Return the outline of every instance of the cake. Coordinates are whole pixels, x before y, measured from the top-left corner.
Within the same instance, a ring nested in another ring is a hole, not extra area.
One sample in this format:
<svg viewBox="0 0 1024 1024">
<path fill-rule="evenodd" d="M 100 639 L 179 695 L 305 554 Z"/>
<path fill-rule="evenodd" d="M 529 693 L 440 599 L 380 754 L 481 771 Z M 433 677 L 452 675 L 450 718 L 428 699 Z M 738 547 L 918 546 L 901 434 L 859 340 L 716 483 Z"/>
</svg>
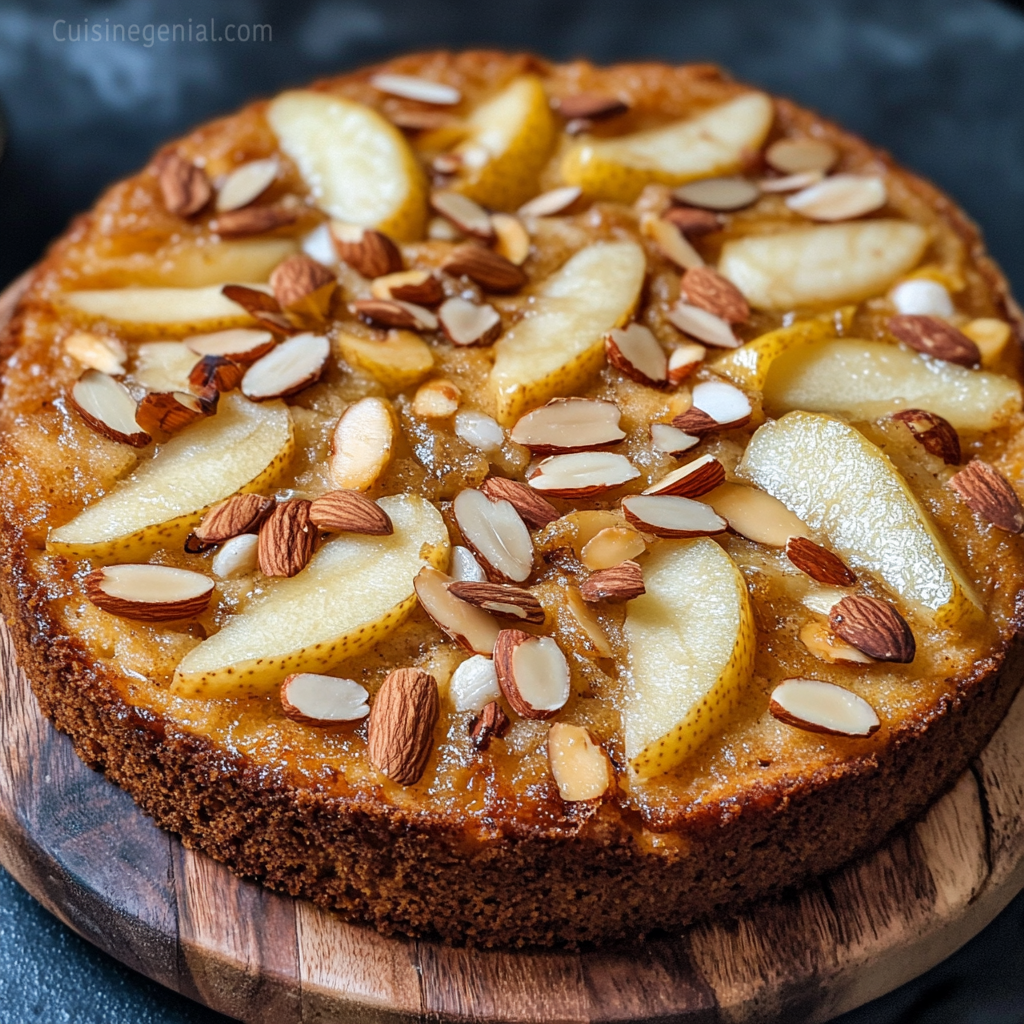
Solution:
<svg viewBox="0 0 1024 1024">
<path fill-rule="evenodd" d="M 874 148 L 799 106 L 734 81 L 713 66 L 551 64 L 522 54 L 417 54 L 255 103 L 171 143 L 73 223 L 35 270 L 2 339 L 3 613 L 44 715 L 157 823 L 242 875 L 391 933 L 505 947 L 631 940 L 773 896 L 873 848 L 950 786 L 998 725 L 1020 685 L 1024 515 L 1015 488 L 1024 475 L 1018 311 L 973 225 L 951 200 Z"/>
</svg>

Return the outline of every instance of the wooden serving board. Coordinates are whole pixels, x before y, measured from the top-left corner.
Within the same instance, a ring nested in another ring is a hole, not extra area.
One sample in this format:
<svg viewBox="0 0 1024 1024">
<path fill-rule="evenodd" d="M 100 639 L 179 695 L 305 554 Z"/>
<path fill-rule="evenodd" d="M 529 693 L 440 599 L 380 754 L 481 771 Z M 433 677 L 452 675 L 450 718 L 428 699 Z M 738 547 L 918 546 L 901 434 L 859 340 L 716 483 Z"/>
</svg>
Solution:
<svg viewBox="0 0 1024 1024">
<path fill-rule="evenodd" d="M 601 952 L 489 952 L 450 948 L 434 942 L 394 939 L 243 880 L 152 824 L 125 793 L 77 760 L 69 740 L 43 719 L 15 657 L 6 628 L 0 623 L 0 862 L 45 907 L 78 933 L 134 970 L 244 1022 L 379 1024 L 426 1019 L 534 1022 L 702 1021 L 825 1020 L 887 992 L 937 963 L 981 930 L 1024 886 L 1024 691 L 983 754 L 925 817 L 870 856 L 786 899 L 766 902 L 744 917 L 699 924 L 631 949 L 620 946 Z M 0 300 L 0 327 L 17 296 L 14 285 Z"/>
</svg>

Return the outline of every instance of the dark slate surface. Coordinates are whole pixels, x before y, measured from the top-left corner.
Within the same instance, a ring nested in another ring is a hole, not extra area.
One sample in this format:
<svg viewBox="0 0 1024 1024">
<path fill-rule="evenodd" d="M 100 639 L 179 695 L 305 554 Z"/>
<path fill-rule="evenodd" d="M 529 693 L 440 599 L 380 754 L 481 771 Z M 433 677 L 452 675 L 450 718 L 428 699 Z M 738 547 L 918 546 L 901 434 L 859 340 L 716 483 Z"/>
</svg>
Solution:
<svg viewBox="0 0 1024 1024">
<path fill-rule="evenodd" d="M 994 0 L 567 0 L 447 0 L 293 0 L 284 4 L 249 0 L 114 0 L 101 6 L 76 0 L 41 2 L 0 0 L 0 97 L 12 132 L 0 174 L 0 284 L 30 265 L 75 212 L 88 207 L 105 184 L 137 168 L 159 142 L 255 96 L 413 48 L 483 44 L 536 50 L 553 58 L 717 60 L 741 77 L 818 109 L 892 151 L 899 159 L 948 189 L 980 223 L 1020 295 L 1024 287 L 1024 17 Z M 0 1024 L 210 1024 L 226 1019 L 160 988 L 85 944 L 52 918 L 0 871 Z M 1024 901 L 1021 896 L 979 937 L 925 977 L 842 1019 L 844 1024 L 1024 1021 Z M 262 43 L 144 43 L 145 25 L 205 23 L 213 16 L 219 34 L 227 23 L 272 25 L 272 41 Z M 53 34 L 58 18 L 75 27 L 88 17 L 90 26 L 140 25 L 139 43 L 61 42 Z"/>
</svg>

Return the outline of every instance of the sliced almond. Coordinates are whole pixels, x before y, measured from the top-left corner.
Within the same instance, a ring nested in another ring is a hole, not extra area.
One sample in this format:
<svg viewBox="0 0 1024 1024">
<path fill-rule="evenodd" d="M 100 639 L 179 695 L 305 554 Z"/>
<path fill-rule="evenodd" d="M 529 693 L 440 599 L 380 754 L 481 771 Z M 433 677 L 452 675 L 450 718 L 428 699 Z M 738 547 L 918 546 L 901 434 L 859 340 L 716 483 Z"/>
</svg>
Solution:
<svg viewBox="0 0 1024 1024">
<path fill-rule="evenodd" d="M 713 490 L 723 483 L 725 478 L 725 468 L 714 455 L 706 454 L 673 471 L 643 491 L 643 494 L 660 494 L 681 496 L 695 499 Z"/>
<path fill-rule="evenodd" d="M 856 576 L 837 555 L 805 537 L 790 537 L 786 544 L 786 554 L 792 564 L 816 581 L 826 586 L 841 587 L 855 586 L 857 580 Z"/>
<path fill-rule="evenodd" d="M 714 212 L 688 206 L 677 206 L 669 209 L 662 214 L 662 218 L 672 224 L 688 238 L 699 237 L 720 230 L 722 226 L 722 218 Z"/>
<path fill-rule="evenodd" d="M 267 159 L 251 161 L 238 167 L 229 174 L 218 191 L 215 207 L 218 213 L 239 209 L 246 206 L 263 194 L 277 176 L 279 169 L 279 163 L 275 156 Z"/>
<path fill-rule="evenodd" d="M 483 707 L 471 724 L 470 734 L 473 744 L 478 750 L 483 751 L 488 749 L 492 739 L 504 736 L 510 727 L 511 723 L 497 701 L 491 701 Z"/>
<path fill-rule="evenodd" d="M 90 428 L 107 438 L 139 448 L 144 447 L 152 441 L 152 437 L 140 428 L 136 420 L 137 407 L 128 390 L 111 376 L 93 369 L 85 371 L 72 387 L 68 396 L 70 404 Z"/>
<path fill-rule="evenodd" d="M 365 299 L 349 303 L 350 310 L 361 319 L 372 325 L 389 328 L 420 331 L 437 329 L 438 321 L 435 315 L 425 307 L 412 303 L 397 300 Z"/>
<path fill-rule="evenodd" d="M 200 356 L 220 356 L 238 364 L 249 364 L 269 352 L 277 342 L 271 331 L 237 328 L 186 338 L 183 343 L 189 350 Z"/>
<path fill-rule="evenodd" d="M 203 574 L 169 566 L 142 564 L 120 564 L 97 569 L 86 576 L 83 585 L 87 597 L 94 605 L 112 614 L 141 621 L 169 621 L 197 616 L 208 608 L 214 589 L 214 581 Z"/>
<path fill-rule="evenodd" d="M 215 401 L 215 396 L 232 391 L 240 385 L 246 372 L 244 367 L 223 356 L 208 355 L 201 357 L 189 373 L 188 383 L 197 396 L 208 401 Z"/>
<path fill-rule="evenodd" d="M 491 655 L 500 629 L 498 624 L 490 614 L 473 604 L 460 599 L 449 591 L 449 585 L 455 585 L 449 576 L 432 567 L 426 566 L 420 570 L 413 582 L 416 595 L 425 612 L 439 628 L 462 648 L 480 654 Z"/>
<path fill-rule="evenodd" d="M 138 405 L 136 412 L 136 422 L 145 432 L 158 437 L 174 434 L 207 415 L 209 411 L 196 396 L 185 392 L 152 392 L 145 395 Z"/>
<path fill-rule="evenodd" d="M 502 324 L 500 315 L 494 307 L 488 304 L 478 304 L 460 297 L 453 297 L 446 300 L 438 310 L 438 320 L 445 335 L 454 344 L 460 346 L 485 346 L 494 342 L 501 332 Z"/>
<path fill-rule="evenodd" d="M 607 360 L 612 366 L 631 379 L 639 383 L 654 387 L 665 387 L 668 382 L 668 359 L 663 349 L 649 328 L 634 322 L 627 327 L 614 329 L 605 336 L 605 349 Z"/>
<path fill-rule="evenodd" d="M 360 720 L 369 714 L 369 692 L 355 680 L 311 673 L 298 673 L 287 676 L 282 683 L 280 690 L 280 700 L 283 713 L 289 718 L 304 725 L 325 726 Z"/>
<path fill-rule="evenodd" d="M 730 529 L 742 536 L 757 543 L 776 548 L 785 548 L 791 537 L 806 537 L 809 532 L 807 526 L 776 498 L 754 487 L 733 483 L 725 483 L 703 497 L 705 502 L 727 521 Z"/>
<path fill-rule="evenodd" d="M 578 589 L 571 585 L 566 588 L 566 605 L 574 623 L 582 633 L 585 641 L 581 651 L 586 657 L 612 658 L 613 652 L 608 637 L 592 609 L 584 601 Z"/>
<path fill-rule="evenodd" d="M 434 216 L 429 219 L 427 226 L 427 239 L 442 241 L 458 241 L 466 237 L 456 227 L 453 223 L 446 218 L 438 216 Z"/>
<path fill-rule="evenodd" d="M 547 719 L 557 713 L 568 701 L 570 694 L 569 668 L 564 655 L 553 638 L 535 636 L 516 629 L 510 629 L 499 632 L 494 651 L 494 662 L 500 687 L 513 710 L 524 719 Z"/>
<path fill-rule="evenodd" d="M 721 177 L 697 180 L 678 187 L 673 191 L 673 198 L 679 202 L 692 206 L 715 211 L 731 211 L 743 208 L 752 204 L 760 197 L 760 191 L 756 184 L 744 178 L 738 177 Z"/>
<path fill-rule="evenodd" d="M 704 309 L 679 299 L 666 314 L 667 320 L 681 331 L 707 344 L 721 348 L 737 348 L 743 343 L 735 335 L 729 323 L 721 317 Z"/>
<path fill-rule="evenodd" d="M 830 610 L 829 625 L 838 636 L 877 660 L 900 663 L 911 663 L 916 655 L 916 644 L 912 631 L 903 616 L 891 605 L 884 601 L 864 595 L 858 594 L 844 597 Z"/>
<path fill-rule="evenodd" d="M 461 391 L 454 383 L 445 379 L 435 379 L 425 383 L 418 388 L 412 401 L 411 410 L 415 416 L 430 419 L 439 419 L 453 416 L 458 409 L 461 399 Z"/>
<path fill-rule="evenodd" d="M 783 193 L 800 191 L 818 183 L 825 178 L 822 171 L 811 170 L 775 178 L 766 178 L 759 181 L 758 185 L 763 193 Z"/>
<path fill-rule="evenodd" d="M 331 233 L 338 258 L 363 276 L 372 279 L 403 270 L 402 253 L 392 240 L 379 231 L 335 221 L 331 225 Z"/>
<path fill-rule="evenodd" d="M 675 387 L 692 375 L 705 359 L 707 350 L 704 346 L 696 343 L 681 344 L 670 353 L 667 366 L 668 385 Z"/>
<path fill-rule="evenodd" d="M 452 550 L 450 571 L 452 579 L 456 581 L 468 581 L 483 582 L 487 579 L 486 574 L 471 550 L 461 545 L 453 545 Z"/>
<path fill-rule="evenodd" d="M 169 213 L 183 217 L 188 217 L 196 213 L 204 207 L 211 197 L 212 189 L 204 170 L 175 153 L 165 155 L 158 163 L 158 181 L 164 205 Z"/>
<path fill-rule="evenodd" d="M 330 354 L 330 343 L 326 337 L 305 332 L 288 339 L 250 366 L 241 379 L 241 391 L 248 398 L 255 401 L 261 401 L 293 395 L 319 380 L 326 368 Z"/>
<path fill-rule="evenodd" d="M 221 289 L 223 295 L 240 306 L 262 326 L 280 334 L 294 334 L 296 330 L 284 315 L 275 297 L 261 290 L 241 285 L 228 284 Z"/>
<path fill-rule="evenodd" d="M 835 664 L 873 664 L 875 660 L 832 633 L 824 624 L 817 622 L 807 622 L 797 635 L 808 651 L 821 660 Z"/>
<path fill-rule="evenodd" d="M 554 105 L 563 118 L 570 121 L 577 120 L 598 121 L 617 116 L 629 110 L 629 103 L 615 96 L 592 93 L 580 93 L 559 98 Z"/>
<path fill-rule="evenodd" d="M 541 604 L 531 592 L 515 585 L 486 582 L 454 581 L 448 585 L 449 592 L 455 597 L 494 615 L 535 624 L 544 623 L 545 614 Z"/>
<path fill-rule="evenodd" d="M 628 560 L 614 566 L 594 572 L 584 583 L 580 589 L 582 600 L 593 603 L 600 602 L 619 603 L 631 600 L 644 594 L 646 590 L 643 580 L 641 568 L 635 561 Z"/>
<path fill-rule="evenodd" d="M 309 513 L 311 521 L 318 529 L 329 532 L 343 532 L 377 536 L 393 535 L 394 529 L 391 519 L 378 504 L 357 491 L 347 490 L 335 490 L 322 495 L 311 502 Z"/>
<path fill-rule="evenodd" d="M 125 362 L 128 356 L 125 347 L 118 339 L 89 332 L 74 332 L 64 339 L 63 346 L 65 352 L 85 368 L 95 370 L 111 376 L 122 376 L 125 372 Z"/>
<path fill-rule="evenodd" d="M 510 432 L 511 440 L 530 449 L 534 455 L 565 454 L 607 447 L 621 442 L 626 435 L 619 425 L 621 412 L 614 402 L 573 397 L 554 399 L 520 418 Z"/>
<path fill-rule="evenodd" d="M 601 800 L 609 790 L 614 778 L 609 759 L 604 750 L 584 727 L 557 721 L 549 729 L 547 743 L 549 765 L 561 798 L 568 803 Z"/>
<path fill-rule="evenodd" d="M 888 329 L 897 339 L 915 350 L 935 358 L 971 368 L 980 365 L 981 354 L 976 343 L 950 324 L 936 317 L 921 315 L 900 315 L 890 318 L 887 325 Z"/>
<path fill-rule="evenodd" d="M 745 323 L 750 318 L 750 309 L 741 292 L 729 281 L 712 268 L 705 266 L 690 268 L 683 274 L 680 284 L 681 292 L 690 306 L 695 306 L 708 312 L 729 324 Z"/>
<path fill-rule="evenodd" d="M 495 233 L 495 248 L 498 253 L 503 256 L 516 266 L 521 266 L 529 256 L 531 245 L 530 236 L 526 228 L 518 218 L 509 214 L 501 213 L 491 214 L 491 224 Z"/>
<path fill-rule="evenodd" d="M 771 167 L 783 174 L 792 174 L 811 171 L 828 172 L 838 160 L 838 151 L 829 143 L 822 140 L 810 138 L 779 139 L 768 147 L 764 157 Z"/>
<path fill-rule="evenodd" d="M 787 207 L 814 221 L 832 222 L 853 219 L 882 208 L 888 200 L 887 189 L 881 177 L 847 174 L 837 174 L 788 197 L 786 203 Z"/>
<path fill-rule="evenodd" d="M 473 236 L 488 241 L 492 240 L 495 234 L 490 215 L 483 207 L 468 197 L 457 192 L 443 190 L 433 192 L 430 197 L 430 203 L 434 210 L 453 224 L 464 234 Z"/>
<path fill-rule="evenodd" d="M 271 274 L 270 281 L 275 297 L 283 310 L 320 318 L 325 317 L 329 310 L 332 297 L 337 288 L 337 279 L 330 269 L 305 254 L 301 253 L 289 257 L 280 263 Z"/>
<path fill-rule="evenodd" d="M 505 439 L 504 429 L 492 417 L 474 409 L 463 409 L 456 413 L 454 421 L 455 434 L 468 444 L 484 452 L 498 451 L 504 443 Z"/>
<path fill-rule="evenodd" d="M 463 244 L 455 248 L 442 265 L 442 269 L 456 277 L 463 276 L 468 277 L 486 291 L 498 293 L 507 293 L 516 291 L 528 281 L 527 276 L 520 268 L 498 253 L 475 244 Z"/>
<path fill-rule="evenodd" d="M 576 186 L 562 186 L 538 195 L 521 206 L 518 211 L 520 217 L 544 217 L 556 215 L 568 209 L 582 194 L 582 189 Z"/>
<path fill-rule="evenodd" d="M 433 748 L 433 735 L 440 709 L 436 680 L 426 672 L 412 668 L 396 669 L 387 676 L 373 701 L 369 717 L 367 756 L 372 765 L 397 784 L 405 786 L 416 784 L 422 776 Z"/>
<path fill-rule="evenodd" d="M 682 269 L 704 265 L 703 259 L 686 236 L 674 221 L 660 218 L 652 214 L 644 214 L 641 219 L 641 232 L 655 243 L 663 256 Z"/>
<path fill-rule="evenodd" d="M 691 408 L 681 415 L 673 419 L 673 425 L 688 433 L 702 435 L 712 431 L 734 429 L 748 422 L 752 414 L 752 408 L 749 400 L 743 392 L 731 385 L 720 381 L 705 381 L 693 387 Z"/>
<path fill-rule="evenodd" d="M 1016 492 L 1009 482 L 989 464 L 974 458 L 948 481 L 947 486 L 954 490 L 971 510 L 1001 530 L 1014 534 L 1024 533 L 1024 510 Z"/>
<path fill-rule="evenodd" d="M 262 234 L 293 223 L 298 219 L 298 209 L 281 205 L 276 206 L 249 206 L 219 214 L 217 218 L 210 222 L 210 230 L 218 234 L 223 238 L 234 238 Z"/>
<path fill-rule="evenodd" d="M 219 547 L 211 562 L 211 570 L 216 577 L 223 579 L 237 578 L 251 574 L 258 568 L 258 536 L 254 534 L 243 534 L 232 538 Z"/>
<path fill-rule="evenodd" d="M 529 577 L 533 567 L 534 551 L 528 529 L 513 504 L 506 500 L 493 500 L 482 491 L 467 489 L 458 494 L 453 503 L 453 511 L 460 531 L 467 546 L 474 552 L 490 579 L 499 582 L 521 583 Z"/>
<path fill-rule="evenodd" d="M 341 416 L 333 434 L 329 473 L 336 486 L 342 489 L 365 491 L 372 487 L 389 463 L 396 439 L 394 420 L 390 407 L 384 400 L 372 396 L 361 399 L 349 407 Z"/>
<path fill-rule="evenodd" d="M 255 532 L 275 507 L 275 498 L 246 493 L 235 495 L 220 503 L 209 510 L 194 530 L 194 535 L 202 544 L 219 544 L 238 535 Z"/>
<path fill-rule="evenodd" d="M 490 658 L 483 655 L 474 655 L 459 664 L 452 675 L 449 685 L 448 695 L 457 712 L 480 711 L 490 703 L 497 701 L 501 695 L 493 662 Z"/>
<path fill-rule="evenodd" d="M 435 105 L 456 105 L 463 99 L 460 90 L 453 86 L 420 77 L 393 73 L 377 73 L 368 80 L 374 88 L 389 95 Z"/>
<path fill-rule="evenodd" d="M 604 451 L 585 451 L 576 453 L 550 456 L 539 463 L 528 479 L 529 486 L 546 494 L 566 498 L 579 498 L 592 496 L 612 489 L 640 476 L 639 472 L 625 456 Z"/>
<path fill-rule="evenodd" d="M 955 309 L 948 290 L 940 282 L 927 278 L 911 278 L 900 282 L 890 290 L 889 298 L 899 314 L 910 315 L 925 315 L 947 318 L 954 317 Z"/>
<path fill-rule="evenodd" d="M 317 531 L 310 518 L 310 501 L 303 499 L 291 499 L 277 504 L 261 524 L 259 531 L 258 558 L 260 570 L 264 575 L 290 578 L 296 575 L 307 565 L 313 554 L 316 545 Z"/>
<path fill-rule="evenodd" d="M 907 409 L 894 413 L 891 419 L 905 424 L 912 434 L 915 440 L 931 454 L 941 459 L 948 465 L 959 465 L 962 457 L 959 435 L 950 423 L 942 417 L 925 410 L 915 409 Z"/>
<path fill-rule="evenodd" d="M 641 535 L 632 528 L 624 525 L 608 527 L 600 530 L 583 545 L 580 554 L 581 561 L 587 569 L 595 573 L 634 559 L 646 550 L 646 545 Z"/>
<path fill-rule="evenodd" d="M 700 443 L 700 437 L 686 433 L 678 428 L 669 424 L 659 423 L 654 423 L 649 427 L 653 447 L 657 450 L 669 455 L 677 457 Z"/>
<path fill-rule="evenodd" d="M 490 477 L 481 484 L 480 490 L 493 501 L 505 501 L 510 503 L 526 524 L 532 529 L 540 529 L 559 518 L 559 513 L 555 507 L 523 483 L 499 477 Z"/>
<path fill-rule="evenodd" d="M 660 537 L 679 538 L 715 535 L 726 531 L 727 523 L 710 505 L 682 497 L 659 495 L 632 495 L 623 499 L 622 508 L 627 521 L 640 531 Z"/>
<path fill-rule="evenodd" d="M 783 681 L 771 694 L 769 710 L 775 718 L 793 727 L 816 733 L 850 737 L 869 737 L 880 728 L 880 722 L 873 708 L 861 697 L 846 689 L 825 681 L 805 678 L 792 678 Z"/>
<path fill-rule="evenodd" d="M 440 280 L 430 272 L 423 270 L 410 270 L 385 275 L 374 279 L 371 285 L 371 293 L 374 298 L 386 300 L 398 300 L 424 306 L 431 306 L 441 302 L 444 297 L 444 291 Z"/>
</svg>

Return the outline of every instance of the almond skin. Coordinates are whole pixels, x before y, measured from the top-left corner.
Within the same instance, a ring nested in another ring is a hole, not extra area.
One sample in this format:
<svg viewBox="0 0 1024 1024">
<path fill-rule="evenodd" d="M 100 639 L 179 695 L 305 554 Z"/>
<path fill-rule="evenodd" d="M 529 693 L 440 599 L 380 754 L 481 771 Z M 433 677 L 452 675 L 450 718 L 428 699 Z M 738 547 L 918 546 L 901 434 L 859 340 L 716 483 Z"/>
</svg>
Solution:
<svg viewBox="0 0 1024 1024">
<path fill-rule="evenodd" d="M 195 396 L 182 392 L 151 392 L 143 397 L 138 406 L 136 414 L 136 423 L 146 432 L 155 436 L 170 435 L 179 431 L 207 415 L 210 410 Z"/>
<path fill-rule="evenodd" d="M 211 229 L 222 237 L 227 238 L 241 237 L 264 233 L 295 222 L 298 217 L 297 211 L 278 206 L 248 207 L 222 213 L 210 224 Z"/>
<path fill-rule="evenodd" d="M 560 115 L 567 120 L 585 119 L 591 121 L 602 120 L 617 116 L 629 110 L 629 104 L 617 97 L 590 93 L 581 93 L 560 98 L 554 103 Z"/>
<path fill-rule="evenodd" d="M 691 406 L 686 412 L 673 418 L 671 425 L 692 436 L 703 437 L 708 434 L 722 429 L 722 425 L 712 417 L 702 410 Z"/>
<path fill-rule="evenodd" d="M 790 537 L 786 545 L 786 554 L 792 564 L 816 581 L 828 586 L 847 587 L 855 585 L 857 579 L 855 575 L 836 554 L 824 548 L 807 538 L 801 537 Z"/>
<path fill-rule="evenodd" d="M 920 409 L 906 409 L 893 414 L 891 419 L 905 424 L 913 435 L 915 440 L 931 454 L 941 459 L 948 465 L 959 465 L 962 457 L 960 440 L 956 430 L 949 422 L 939 415 Z"/>
<path fill-rule="evenodd" d="M 307 565 L 314 551 L 316 540 L 316 530 L 310 519 L 310 502 L 303 499 L 293 499 L 278 504 L 260 527 L 258 551 L 259 566 L 264 575 L 288 578 L 294 576 Z"/>
<path fill-rule="evenodd" d="M 326 291 L 329 285 L 332 291 L 337 282 L 331 270 L 304 254 L 296 254 L 286 259 L 275 268 L 270 277 L 270 283 L 279 304 L 283 309 L 294 309 L 301 306 L 322 288 Z M 324 295 L 325 300 L 329 303 L 329 295 Z"/>
<path fill-rule="evenodd" d="M 363 276 L 372 279 L 403 270 L 402 254 L 393 241 L 381 232 L 366 228 L 359 234 L 352 232 L 356 240 L 349 240 L 346 236 L 349 232 L 334 230 L 332 233 L 335 249 L 340 260 L 349 265 Z"/>
<path fill-rule="evenodd" d="M 368 757 L 372 765 L 397 784 L 407 786 L 415 784 L 422 776 L 433 747 L 433 732 L 438 719 L 440 708 L 437 684 L 433 676 L 416 668 L 404 668 L 393 671 L 386 677 L 371 706 L 368 727 Z"/>
<path fill-rule="evenodd" d="M 750 310 L 746 300 L 738 289 L 729 281 L 710 267 L 690 267 L 683 274 L 680 285 L 681 293 L 685 295 L 687 302 L 717 316 L 731 324 L 745 323 L 750 318 Z"/>
<path fill-rule="evenodd" d="M 358 492 L 347 490 L 335 490 L 312 501 L 309 512 L 311 521 L 317 528 L 330 532 L 349 532 L 369 535 L 384 536 L 393 534 L 394 528 L 389 516 L 377 503 Z"/>
<path fill-rule="evenodd" d="M 686 206 L 679 206 L 668 209 L 662 216 L 663 219 L 673 224 L 685 235 L 692 238 L 707 234 L 721 229 L 722 223 L 720 216 L 712 211 Z"/>
<path fill-rule="evenodd" d="M 953 476 L 948 482 L 948 486 L 956 492 L 971 510 L 998 528 L 1013 534 L 1020 534 L 1024 529 L 1024 512 L 1017 494 L 1009 482 L 990 465 L 978 459 L 972 459 L 965 468 Z"/>
<path fill-rule="evenodd" d="M 224 286 L 220 291 L 225 297 L 239 305 L 263 327 L 279 334 L 297 333 L 297 329 L 288 321 L 275 297 L 257 289 L 232 284 Z"/>
<path fill-rule="evenodd" d="M 198 396 L 204 397 L 231 391 L 238 387 L 245 373 L 245 367 L 223 356 L 208 355 L 203 357 L 193 368 L 189 375 L 189 385 Z"/>
<path fill-rule="evenodd" d="M 492 739 L 504 736 L 507 732 L 511 724 L 509 719 L 500 706 L 497 701 L 490 701 L 473 720 L 470 727 L 470 733 L 471 739 L 477 750 L 484 751 L 488 748 Z"/>
<path fill-rule="evenodd" d="M 410 330 L 422 330 L 423 326 L 414 314 L 396 301 L 384 299 L 364 299 L 350 303 L 350 309 L 361 319 L 370 324 L 391 328 Z"/>
<path fill-rule="evenodd" d="M 164 205 L 168 212 L 174 215 L 185 217 L 195 214 L 205 206 L 212 196 L 212 188 L 204 170 L 174 153 L 165 156 L 158 165 L 158 181 Z"/>
<path fill-rule="evenodd" d="M 559 518 L 560 514 L 555 507 L 526 485 L 520 482 L 498 477 L 490 477 L 480 485 L 480 490 L 494 501 L 507 500 L 516 510 L 530 529 L 540 529 Z"/>
<path fill-rule="evenodd" d="M 529 590 L 510 584 L 499 584 L 487 582 L 457 581 L 448 586 L 449 593 L 458 598 L 495 615 L 536 624 L 543 624 L 545 617 L 544 610 L 535 596 Z"/>
<path fill-rule="evenodd" d="M 528 281 L 524 271 L 501 255 L 493 251 L 474 244 L 465 244 L 456 247 L 443 263 L 441 268 L 451 275 L 468 277 L 486 291 L 498 293 L 507 293 L 516 291 Z"/>
<path fill-rule="evenodd" d="M 242 534 L 254 532 L 273 510 L 275 506 L 275 499 L 255 494 L 237 494 L 209 510 L 195 529 L 194 535 L 199 542 L 205 545 L 218 544 Z"/>
<path fill-rule="evenodd" d="M 581 595 L 585 601 L 592 603 L 603 601 L 610 603 L 621 603 L 640 596 L 646 592 L 639 564 L 629 559 L 615 566 L 595 572 L 579 587 Z"/>
<path fill-rule="evenodd" d="M 851 595 L 844 598 L 832 608 L 829 617 L 829 625 L 837 635 L 858 649 L 878 660 L 900 663 L 911 663 L 916 655 L 916 643 L 909 625 L 900 613 L 891 605 L 881 600 L 863 595 Z"/>
<path fill-rule="evenodd" d="M 947 322 L 931 316 L 907 314 L 893 317 L 887 322 L 888 330 L 899 340 L 913 349 L 936 358 L 970 368 L 980 365 L 981 355 L 976 343 Z"/>
</svg>

